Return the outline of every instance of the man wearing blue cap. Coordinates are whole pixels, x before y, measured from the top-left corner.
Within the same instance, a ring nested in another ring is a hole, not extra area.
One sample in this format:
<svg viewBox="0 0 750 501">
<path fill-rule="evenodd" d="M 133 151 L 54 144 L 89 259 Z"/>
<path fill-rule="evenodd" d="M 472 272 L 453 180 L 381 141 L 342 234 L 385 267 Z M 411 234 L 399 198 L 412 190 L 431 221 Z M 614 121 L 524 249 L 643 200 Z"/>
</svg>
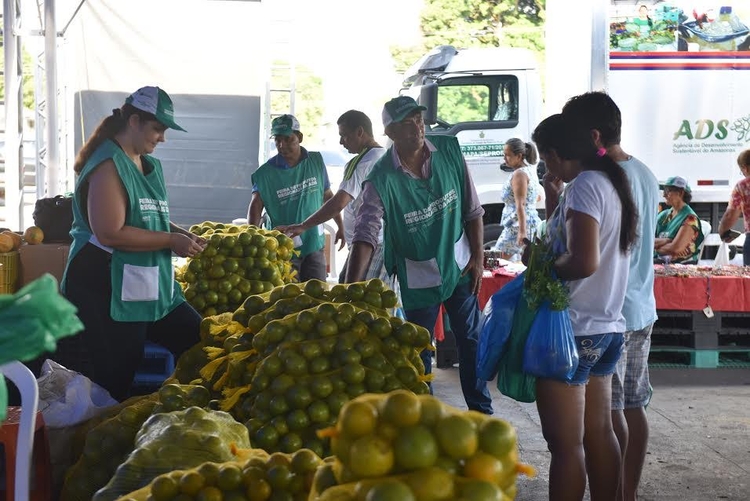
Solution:
<svg viewBox="0 0 750 501">
<path fill-rule="evenodd" d="M 483 211 L 457 140 L 450 136 L 432 136 L 426 140 L 422 112 L 425 108 L 408 96 L 399 96 L 385 103 L 382 115 L 385 133 L 394 143 L 377 162 L 363 185 L 362 204 L 358 212 L 346 279 L 350 283 L 362 279 L 373 251 L 378 242 L 377 236 L 382 224 L 385 267 L 389 274 L 397 276 L 407 320 L 433 331 L 441 303 L 447 311 L 457 344 L 462 391 L 469 409 L 492 414 L 491 398 L 486 387 L 477 388 L 476 367 L 476 351 L 481 319 L 477 298 L 483 271 Z M 426 350 L 421 354 L 427 374 L 432 370 L 431 354 Z"/>
<path fill-rule="evenodd" d="M 320 208 L 324 202 L 333 196 L 322 155 L 318 152 L 311 152 L 300 146 L 303 139 L 298 120 L 292 115 L 286 114 L 275 118 L 272 122 L 272 133 L 278 153 L 252 174 L 253 188 L 252 198 L 248 211 L 248 222 L 259 227 L 264 207 L 270 220 L 270 227 L 285 226 L 301 223 Z M 318 225 L 311 228 L 294 238 L 299 255 L 291 261 L 301 282 L 311 279 L 326 280 L 326 259 L 324 253 L 325 240 L 322 226 Z M 340 214 L 334 218 L 341 234 L 343 235 L 343 224 Z"/>
</svg>

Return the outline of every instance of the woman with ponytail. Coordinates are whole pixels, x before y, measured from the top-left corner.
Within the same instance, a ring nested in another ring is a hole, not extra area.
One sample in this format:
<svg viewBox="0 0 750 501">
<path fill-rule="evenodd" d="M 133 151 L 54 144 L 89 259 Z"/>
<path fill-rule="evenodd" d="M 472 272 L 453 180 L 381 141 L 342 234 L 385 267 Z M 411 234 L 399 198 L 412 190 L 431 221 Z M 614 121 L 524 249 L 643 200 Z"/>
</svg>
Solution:
<svg viewBox="0 0 750 501">
<path fill-rule="evenodd" d="M 540 187 L 536 173 L 530 165 L 535 164 L 537 160 L 537 154 L 533 145 L 525 142 L 518 138 L 511 138 L 504 145 L 504 159 L 507 166 L 513 170 L 511 175 L 502 192 L 501 200 L 504 204 L 501 219 L 502 232 L 494 246 L 494 250 L 500 251 L 502 259 L 510 259 L 514 256 L 522 253 L 525 239 L 532 239 L 540 222 L 536 206 Z"/>
<path fill-rule="evenodd" d="M 629 269 L 629 249 L 636 238 L 637 212 L 624 170 L 601 149 L 597 149 L 588 130 L 559 114 L 547 118 L 536 127 L 533 138 L 548 169 L 544 182 L 550 217 L 546 226 L 546 236 L 555 255 L 554 269 L 558 277 L 567 283 L 569 290 L 569 312 L 578 350 L 579 367 L 570 381 L 538 379 L 536 392 L 542 430 L 551 452 L 549 495 L 551 500 L 582 500 L 588 476 L 591 501 L 615 500 L 619 481 L 621 457 L 611 418 L 611 379 L 622 349 L 625 320 L 621 313 Z"/>
<path fill-rule="evenodd" d="M 123 106 L 104 119 L 80 151 L 74 165 L 77 176 L 73 205 L 74 220 L 71 232 L 73 240 L 62 284 L 65 296 L 76 306 L 85 329 L 76 339 L 83 354 L 66 363 L 106 389 L 119 401 L 128 397 L 135 372 L 141 363 L 146 339 L 170 349 L 175 358 L 199 341 L 200 315 L 186 302 L 179 285 L 174 279 L 172 256 L 193 257 L 205 247 L 205 240 L 171 223 L 165 183 L 161 163 L 151 155 L 158 144 L 165 141 L 165 129 L 185 130 L 175 123 L 172 101 L 166 93 L 157 87 L 144 87 L 129 96 Z"/>
</svg>

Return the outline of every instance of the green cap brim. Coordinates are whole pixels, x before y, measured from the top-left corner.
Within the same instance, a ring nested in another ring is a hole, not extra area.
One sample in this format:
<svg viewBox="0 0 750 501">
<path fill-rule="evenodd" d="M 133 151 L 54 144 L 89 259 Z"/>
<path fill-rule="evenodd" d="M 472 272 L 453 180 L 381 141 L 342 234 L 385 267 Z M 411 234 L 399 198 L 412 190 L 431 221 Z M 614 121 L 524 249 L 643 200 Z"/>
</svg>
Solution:
<svg viewBox="0 0 750 501">
<path fill-rule="evenodd" d="M 186 130 L 174 122 L 174 121 L 162 116 L 157 116 L 157 120 L 168 128 L 170 129 L 177 130 L 185 132 L 187 132 Z"/>
<path fill-rule="evenodd" d="M 271 137 L 279 136 L 292 136 L 295 132 L 294 130 L 286 126 L 282 126 L 280 127 L 276 127 L 272 129 L 271 133 Z"/>
</svg>

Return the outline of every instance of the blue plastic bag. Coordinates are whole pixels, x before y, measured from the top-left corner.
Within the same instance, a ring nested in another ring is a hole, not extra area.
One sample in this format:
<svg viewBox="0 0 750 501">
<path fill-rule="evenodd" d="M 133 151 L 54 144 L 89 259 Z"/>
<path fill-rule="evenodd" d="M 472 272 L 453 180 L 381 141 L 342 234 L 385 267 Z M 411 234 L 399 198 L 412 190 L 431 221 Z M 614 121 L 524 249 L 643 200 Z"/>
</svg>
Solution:
<svg viewBox="0 0 750 501">
<path fill-rule="evenodd" d="M 549 301 L 545 301 L 538 310 L 526 341 L 523 358 L 523 371 L 538 378 L 546 378 L 569 381 L 578 367 L 578 354 L 568 309 L 554 310 L 550 307 Z"/>
<path fill-rule="evenodd" d="M 499 362 L 505 351 L 510 334 L 515 310 L 523 289 L 524 274 L 522 273 L 505 285 L 490 298 L 489 313 L 485 316 L 477 348 L 477 378 L 481 381 L 491 381 L 497 375 Z"/>
</svg>

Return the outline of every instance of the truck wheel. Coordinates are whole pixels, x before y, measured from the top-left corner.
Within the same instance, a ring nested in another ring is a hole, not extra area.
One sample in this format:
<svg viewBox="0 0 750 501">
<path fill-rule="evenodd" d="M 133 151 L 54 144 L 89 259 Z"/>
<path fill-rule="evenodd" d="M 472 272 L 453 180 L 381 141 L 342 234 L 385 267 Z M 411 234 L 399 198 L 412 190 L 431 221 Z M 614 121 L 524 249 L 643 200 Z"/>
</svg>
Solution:
<svg viewBox="0 0 750 501">
<path fill-rule="evenodd" d="M 499 237 L 502 232 L 502 226 L 499 224 L 489 224 L 484 226 L 484 250 L 491 250 L 494 246 L 496 241 Z"/>
</svg>

